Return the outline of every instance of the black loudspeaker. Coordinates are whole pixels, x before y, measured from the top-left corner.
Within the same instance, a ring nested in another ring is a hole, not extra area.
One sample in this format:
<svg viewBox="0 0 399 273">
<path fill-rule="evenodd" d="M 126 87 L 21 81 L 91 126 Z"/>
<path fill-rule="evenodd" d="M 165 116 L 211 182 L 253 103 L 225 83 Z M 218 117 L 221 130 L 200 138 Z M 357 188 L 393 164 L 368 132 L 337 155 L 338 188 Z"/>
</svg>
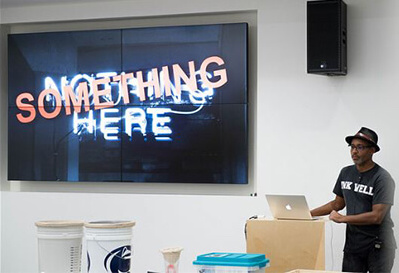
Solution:
<svg viewBox="0 0 399 273">
<path fill-rule="evenodd" d="M 307 72 L 312 74 L 331 75 L 347 75 L 347 33 L 346 4 L 341 0 L 323 0 L 321 1 L 307 1 Z"/>
</svg>

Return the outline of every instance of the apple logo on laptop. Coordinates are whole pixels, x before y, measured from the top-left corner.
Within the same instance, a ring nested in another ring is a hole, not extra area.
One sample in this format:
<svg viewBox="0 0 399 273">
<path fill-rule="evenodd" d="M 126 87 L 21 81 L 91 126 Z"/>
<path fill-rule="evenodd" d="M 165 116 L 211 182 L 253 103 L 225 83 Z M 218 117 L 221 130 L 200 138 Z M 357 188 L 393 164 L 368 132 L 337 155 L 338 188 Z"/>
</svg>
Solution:
<svg viewBox="0 0 399 273">
<path fill-rule="evenodd" d="M 284 207 L 289 211 L 293 210 L 291 209 L 293 208 L 289 205 L 291 204 L 288 204 Z"/>
</svg>

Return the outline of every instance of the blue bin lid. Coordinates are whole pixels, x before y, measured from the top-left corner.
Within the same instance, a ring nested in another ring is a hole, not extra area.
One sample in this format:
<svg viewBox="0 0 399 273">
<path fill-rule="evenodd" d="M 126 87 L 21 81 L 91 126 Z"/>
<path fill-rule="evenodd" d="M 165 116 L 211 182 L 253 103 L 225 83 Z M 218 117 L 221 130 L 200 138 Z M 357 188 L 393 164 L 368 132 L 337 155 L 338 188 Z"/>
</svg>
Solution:
<svg viewBox="0 0 399 273">
<path fill-rule="evenodd" d="M 195 265 L 200 265 L 223 266 L 247 267 L 259 266 L 259 268 L 264 267 L 269 263 L 269 259 L 266 259 L 264 254 L 258 254 L 236 253 L 228 253 L 214 252 L 197 256 L 197 260 L 192 263 Z"/>
</svg>

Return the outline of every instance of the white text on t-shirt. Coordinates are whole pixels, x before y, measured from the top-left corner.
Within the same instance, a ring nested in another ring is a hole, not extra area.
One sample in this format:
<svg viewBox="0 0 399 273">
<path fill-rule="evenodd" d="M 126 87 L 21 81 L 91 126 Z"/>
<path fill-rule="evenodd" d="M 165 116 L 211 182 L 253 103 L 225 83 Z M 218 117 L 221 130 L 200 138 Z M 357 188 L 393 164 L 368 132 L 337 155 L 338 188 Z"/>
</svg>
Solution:
<svg viewBox="0 0 399 273">
<path fill-rule="evenodd" d="M 354 191 L 372 196 L 373 196 L 373 187 L 371 187 L 366 185 L 355 183 L 354 184 Z M 352 190 L 351 185 L 354 183 L 350 181 L 341 181 L 341 189 L 350 190 Z"/>
</svg>

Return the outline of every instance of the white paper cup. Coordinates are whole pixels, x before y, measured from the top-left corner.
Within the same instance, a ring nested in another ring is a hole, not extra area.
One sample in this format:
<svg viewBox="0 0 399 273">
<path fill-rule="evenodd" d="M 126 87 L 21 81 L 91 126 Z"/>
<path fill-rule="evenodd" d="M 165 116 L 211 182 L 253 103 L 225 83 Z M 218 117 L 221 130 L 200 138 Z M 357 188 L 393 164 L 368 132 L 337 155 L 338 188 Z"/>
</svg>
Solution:
<svg viewBox="0 0 399 273">
<path fill-rule="evenodd" d="M 179 262 L 180 254 L 183 249 L 182 247 L 173 247 L 171 248 L 166 248 L 159 250 L 162 252 L 164 259 L 165 269 L 165 273 L 178 273 L 179 271 Z"/>
</svg>

